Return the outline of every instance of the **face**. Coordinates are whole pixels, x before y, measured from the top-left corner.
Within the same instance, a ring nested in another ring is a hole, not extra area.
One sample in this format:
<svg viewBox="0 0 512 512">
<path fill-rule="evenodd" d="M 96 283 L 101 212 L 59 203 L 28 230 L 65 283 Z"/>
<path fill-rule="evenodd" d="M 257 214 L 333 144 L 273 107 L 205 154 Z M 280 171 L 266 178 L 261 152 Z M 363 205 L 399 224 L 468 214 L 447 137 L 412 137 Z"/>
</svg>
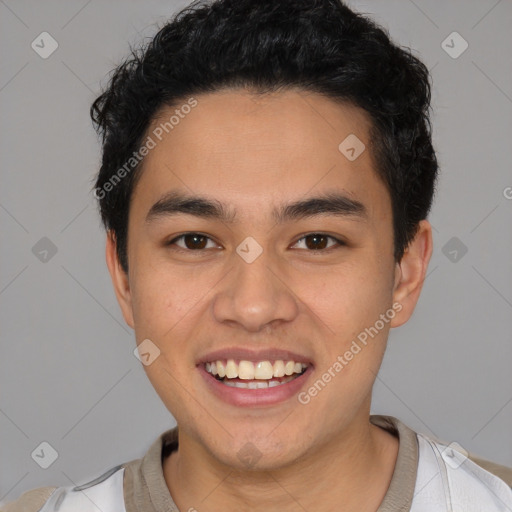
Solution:
<svg viewBox="0 0 512 512">
<path fill-rule="evenodd" d="M 419 290 L 409 282 L 412 275 L 420 280 L 429 246 L 421 245 L 422 264 L 404 269 L 394 261 L 391 203 L 387 189 L 376 173 L 369 140 L 369 118 L 355 106 L 338 104 L 319 95 L 293 91 L 257 96 L 241 91 L 224 91 L 195 97 L 198 104 L 163 136 L 145 158 L 143 171 L 133 193 L 128 226 L 128 276 L 119 268 L 112 239 L 107 249 L 109 266 L 125 319 L 135 330 L 137 343 L 145 341 L 151 363 L 144 367 L 150 381 L 180 427 L 180 431 L 213 458 L 232 467 L 241 467 L 251 458 L 258 458 L 261 467 L 278 468 L 325 446 L 368 420 L 371 390 L 382 359 L 390 327 L 404 322 L 412 312 Z M 163 109 L 147 133 L 151 134 L 175 112 L 176 107 Z M 357 136 L 354 152 L 340 144 L 351 134 Z"/>
</svg>

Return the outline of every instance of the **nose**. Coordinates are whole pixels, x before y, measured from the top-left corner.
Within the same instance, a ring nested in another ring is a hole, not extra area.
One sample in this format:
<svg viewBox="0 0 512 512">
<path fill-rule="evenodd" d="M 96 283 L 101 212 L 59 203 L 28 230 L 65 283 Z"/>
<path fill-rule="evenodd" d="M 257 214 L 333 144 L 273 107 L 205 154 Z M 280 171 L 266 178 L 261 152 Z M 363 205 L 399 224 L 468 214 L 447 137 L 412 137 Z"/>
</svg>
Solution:
<svg viewBox="0 0 512 512">
<path fill-rule="evenodd" d="M 215 296 L 213 302 L 213 312 L 215 319 L 219 322 L 241 326 L 247 331 L 254 332 L 291 321 L 297 316 L 299 309 L 297 299 L 285 277 L 281 276 L 277 265 L 272 265 L 264 251 L 254 262 L 248 263 L 237 255 L 233 255 L 235 267 Z"/>
</svg>

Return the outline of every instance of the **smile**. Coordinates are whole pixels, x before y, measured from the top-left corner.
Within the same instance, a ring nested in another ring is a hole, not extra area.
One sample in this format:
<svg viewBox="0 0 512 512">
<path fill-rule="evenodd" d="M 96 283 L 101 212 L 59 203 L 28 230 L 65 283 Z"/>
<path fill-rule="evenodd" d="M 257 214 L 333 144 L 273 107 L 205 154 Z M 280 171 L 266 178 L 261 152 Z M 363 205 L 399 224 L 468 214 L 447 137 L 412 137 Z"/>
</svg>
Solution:
<svg viewBox="0 0 512 512">
<path fill-rule="evenodd" d="M 277 387 L 292 381 L 304 373 L 309 365 L 302 363 L 291 360 L 277 360 L 273 361 L 265 360 L 255 362 L 247 360 L 243 360 L 237 361 L 233 359 L 219 360 L 204 363 L 205 370 L 217 380 L 226 386 L 253 390 Z"/>
</svg>

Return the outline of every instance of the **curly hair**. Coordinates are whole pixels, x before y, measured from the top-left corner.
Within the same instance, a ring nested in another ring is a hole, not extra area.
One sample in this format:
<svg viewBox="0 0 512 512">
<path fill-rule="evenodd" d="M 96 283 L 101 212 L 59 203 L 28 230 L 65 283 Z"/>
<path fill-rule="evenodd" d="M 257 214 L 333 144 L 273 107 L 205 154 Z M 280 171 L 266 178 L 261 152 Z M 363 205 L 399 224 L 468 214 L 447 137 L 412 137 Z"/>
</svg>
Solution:
<svg viewBox="0 0 512 512">
<path fill-rule="evenodd" d="M 117 254 L 122 268 L 127 271 L 127 228 L 131 195 L 143 165 L 139 163 L 113 186 L 112 178 L 139 148 L 152 121 L 164 106 L 174 106 L 192 95 L 213 92 L 228 88 L 247 88 L 263 93 L 290 88 L 319 93 L 335 101 L 348 102 L 365 110 L 371 118 L 370 141 L 377 174 L 387 186 L 392 202 L 395 258 L 398 262 L 417 231 L 419 222 L 426 218 L 431 207 L 438 170 L 438 165 L 431 137 L 430 109 L 431 89 L 428 69 L 408 48 L 400 47 L 392 42 L 387 31 L 363 15 L 352 11 L 340 0 L 198 0 L 179 12 L 162 27 L 150 42 L 134 50 L 113 72 L 107 86 L 91 107 L 91 117 L 102 140 L 102 163 L 94 187 L 104 227 L 114 233 L 117 244 Z"/>
</svg>

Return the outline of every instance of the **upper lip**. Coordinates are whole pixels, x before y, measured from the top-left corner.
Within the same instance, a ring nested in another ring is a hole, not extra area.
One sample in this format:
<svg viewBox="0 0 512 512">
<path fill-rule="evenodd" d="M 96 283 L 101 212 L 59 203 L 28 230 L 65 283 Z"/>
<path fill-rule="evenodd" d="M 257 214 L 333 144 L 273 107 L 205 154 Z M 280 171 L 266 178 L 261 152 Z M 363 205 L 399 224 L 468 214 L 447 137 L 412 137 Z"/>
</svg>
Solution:
<svg viewBox="0 0 512 512">
<path fill-rule="evenodd" d="M 287 361 L 291 360 L 298 363 L 311 364 L 311 358 L 304 355 L 299 354 L 295 352 L 276 348 L 271 348 L 252 350 L 245 347 L 231 347 L 210 352 L 198 358 L 197 363 L 198 365 L 219 360 L 225 360 L 229 359 L 240 360 L 245 360 L 255 362 L 263 361 L 267 360 L 272 361 L 280 360 Z"/>
</svg>

